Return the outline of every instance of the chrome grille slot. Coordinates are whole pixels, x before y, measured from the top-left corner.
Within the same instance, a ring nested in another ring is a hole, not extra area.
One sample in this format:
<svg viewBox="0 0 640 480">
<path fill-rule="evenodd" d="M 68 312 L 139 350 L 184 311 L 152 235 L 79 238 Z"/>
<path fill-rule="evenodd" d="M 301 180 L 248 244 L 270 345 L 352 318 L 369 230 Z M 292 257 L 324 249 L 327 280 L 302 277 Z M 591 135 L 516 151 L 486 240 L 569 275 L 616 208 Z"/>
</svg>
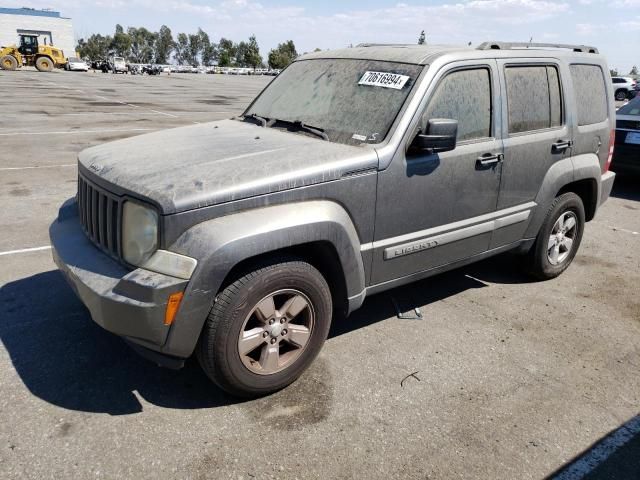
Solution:
<svg viewBox="0 0 640 480">
<path fill-rule="evenodd" d="M 120 227 L 121 203 L 118 197 L 96 186 L 81 176 L 79 176 L 77 197 L 80 222 L 85 233 L 92 242 L 113 257 L 120 258 L 121 254 L 120 239 Z"/>
</svg>

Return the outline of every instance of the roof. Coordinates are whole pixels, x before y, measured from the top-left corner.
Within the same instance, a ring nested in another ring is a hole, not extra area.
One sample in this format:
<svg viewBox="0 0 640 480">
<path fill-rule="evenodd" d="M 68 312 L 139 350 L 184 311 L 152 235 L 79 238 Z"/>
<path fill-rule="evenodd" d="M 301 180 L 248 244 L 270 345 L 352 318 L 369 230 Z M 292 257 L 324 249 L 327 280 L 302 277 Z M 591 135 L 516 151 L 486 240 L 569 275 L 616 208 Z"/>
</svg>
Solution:
<svg viewBox="0 0 640 480">
<path fill-rule="evenodd" d="M 383 45 L 363 44 L 356 47 L 310 53 L 299 57 L 300 60 L 328 58 L 360 59 L 386 61 L 423 65 L 428 63 L 428 59 L 449 52 L 466 51 L 475 50 L 470 47 L 435 45 L 419 45 L 415 44 L 405 45 Z"/>
<path fill-rule="evenodd" d="M 17 15 L 35 16 L 46 17 L 61 18 L 60 12 L 51 10 L 37 10 L 33 8 L 28 8 L 24 7 L 20 8 L 10 8 L 0 7 L 0 14 Z"/>
<path fill-rule="evenodd" d="M 597 53 L 596 47 L 544 44 L 527 44 L 495 42 L 493 43 L 486 43 L 476 48 L 467 46 L 433 45 L 419 45 L 415 44 L 397 45 L 362 44 L 352 48 L 315 52 L 303 55 L 297 60 L 320 59 L 354 59 L 395 62 L 422 65 L 432 63 L 435 58 L 446 54 L 463 52 L 471 58 L 488 58 L 531 57 L 567 56 L 587 58 L 594 57 Z"/>
</svg>

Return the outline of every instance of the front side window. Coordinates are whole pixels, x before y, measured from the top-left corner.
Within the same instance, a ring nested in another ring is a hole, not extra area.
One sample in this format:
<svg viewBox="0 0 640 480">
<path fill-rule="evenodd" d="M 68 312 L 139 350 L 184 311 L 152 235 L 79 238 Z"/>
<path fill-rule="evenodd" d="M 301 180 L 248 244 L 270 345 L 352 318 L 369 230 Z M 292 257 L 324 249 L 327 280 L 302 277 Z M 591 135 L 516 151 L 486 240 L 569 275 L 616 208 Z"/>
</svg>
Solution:
<svg viewBox="0 0 640 480">
<path fill-rule="evenodd" d="M 509 134 L 559 127 L 562 123 L 562 98 L 558 70 L 552 66 L 539 65 L 541 66 L 509 66 L 505 70 L 507 93 Z"/>
<path fill-rule="evenodd" d="M 264 119 L 267 127 L 284 129 L 310 135 L 311 129 L 326 135 L 328 141 L 354 145 L 382 142 L 388 134 L 393 123 L 413 88 L 424 66 L 393 62 L 353 59 L 317 59 L 296 61 L 282 72 L 244 112 L 245 120 L 258 117 Z"/>
<path fill-rule="evenodd" d="M 427 124 L 428 120 L 435 118 L 452 119 L 458 121 L 458 134 L 457 138 L 459 142 L 491 137 L 491 91 L 490 70 L 486 68 L 475 68 L 473 69 L 454 71 L 446 76 L 437 87 L 430 100 L 423 118 L 423 125 Z"/>
<path fill-rule="evenodd" d="M 579 126 L 589 125 L 603 122 L 607 119 L 608 111 L 606 90 L 603 71 L 598 65 L 587 65 L 577 64 L 570 66 L 571 75 L 573 83 L 578 113 L 578 122 Z"/>
</svg>

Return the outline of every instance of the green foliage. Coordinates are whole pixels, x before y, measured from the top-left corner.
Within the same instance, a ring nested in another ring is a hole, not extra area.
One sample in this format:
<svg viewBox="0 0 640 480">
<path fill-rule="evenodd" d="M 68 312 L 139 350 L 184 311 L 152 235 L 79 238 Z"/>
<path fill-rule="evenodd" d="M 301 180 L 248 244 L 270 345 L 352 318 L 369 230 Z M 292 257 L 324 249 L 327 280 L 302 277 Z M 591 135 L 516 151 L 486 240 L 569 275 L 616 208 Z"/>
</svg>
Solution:
<svg viewBox="0 0 640 480">
<path fill-rule="evenodd" d="M 128 27 L 127 34 L 131 41 L 131 52 L 129 56 L 130 60 L 136 63 L 149 63 L 153 62 L 155 55 L 155 45 L 158 34 L 150 31 L 143 27 L 138 28 L 132 27 Z"/>
<path fill-rule="evenodd" d="M 418 41 L 418 45 L 424 45 L 426 42 L 426 35 L 424 30 L 423 29 L 419 37 Z"/>
<path fill-rule="evenodd" d="M 287 42 L 279 44 L 276 48 L 270 51 L 268 57 L 268 61 L 270 68 L 277 69 L 283 69 L 296 59 L 298 55 L 293 40 L 288 40 Z"/>
<path fill-rule="evenodd" d="M 115 29 L 115 33 L 112 41 L 110 47 L 111 52 L 116 55 L 127 58 L 130 54 L 131 47 L 132 45 L 131 38 L 128 33 L 124 33 L 123 27 L 118 24 Z"/>
<path fill-rule="evenodd" d="M 103 59 L 109 56 L 111 46 L 113 39 L 109 36 L 103 36 L 99 34 L 93 34 L 85 40 L 81 38 L 78 42 L 76 49 L 81 57 L 92 61 Z"/>
<path fill-rule="evenodd" d="M 170 28 L 164 25 L 155 33 L 143 27 L 129 27 L 125 30 L 121 25 L 117 24 L 113 37 L 94 34 L 86 39 L 82 38 L 77 42 L 77 49 L 80 56 L 88 60 L 102 60 L 112 55 L 121 56 L 133 63 L 148 63 L 165 64 L 171 61 L 171 55 L 178 65 L 202 65 L 209 66 L 217 62 L 219 66 L 253 67 L 254 69 L 263 66 L 263 61 L 255 34 L 251 35 L 248 40 L 236 43 L 229 39 L 221 38 L 218 44 L 212 42 L 208 34 L 199 27 L 195 34 L 179 33 L 175 40 Z M 270 52 L 270 64 L 279 65 L 273 68 L 283 68 L 296 58 L 297 54 L 292 40 L 279 45 Z"/>
<path fill-rule="evenodd" d="M 183 65 L 188 62 L 188 56 L 189 40 L 187 34 L 183 33 L 179 33 L 177 37 L 177 41 L 175 45 L 175 52 L 174 57 L 178 65 Z"/>
<path fill-rule="evenodd" d="M 612 77 L 618 76 L 619 74 L 618 70 L 614 68 L 615 69 L 610 69 L 610 73 Z"/>
<path fill-rule="evenodd" d="M 638 75 L 638 67 L 634 65 L 629 73 L 631 75 Z"/>
<path fill-rule="evenodd" d="M 164 64 L 168 63 L 171 54 L 175 47 L 175 43 L 170 28 L 165 25 L 163 25 L 160 29 L 156 38 L 155 47 L 155 63 L 160 64 Z"/>
</svg>

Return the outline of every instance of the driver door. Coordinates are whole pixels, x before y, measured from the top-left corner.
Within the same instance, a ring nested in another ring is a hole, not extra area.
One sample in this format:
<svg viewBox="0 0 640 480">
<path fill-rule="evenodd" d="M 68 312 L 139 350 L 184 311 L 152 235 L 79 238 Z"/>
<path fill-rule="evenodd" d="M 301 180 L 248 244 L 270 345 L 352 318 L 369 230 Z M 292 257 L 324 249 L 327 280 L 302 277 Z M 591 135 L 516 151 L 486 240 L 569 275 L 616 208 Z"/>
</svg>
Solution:
<svg viewBox="0 0 640 480">
<path fill-rule="evenodd" d="M 480 62 L 463 62 L 447 65 L 437 75 L 423 100 L 419 116 L 408 130 L 405 138 L 388 168 L 379 173 L 378 192 L 373 250 L 373 264 L 371 284 L 379 284 L 426 271 L 485 252 L 489 248 L 499 192 L 503 153 L 500 112 L 500 85 L 495 60 L 484 60 Z M 433 117 L 458 120 L 457 146 L 454 150 L 438 154 L 413 150 L 409 147 L 418 132 L 425 132 L 427 121 Z"/>
</svg>

